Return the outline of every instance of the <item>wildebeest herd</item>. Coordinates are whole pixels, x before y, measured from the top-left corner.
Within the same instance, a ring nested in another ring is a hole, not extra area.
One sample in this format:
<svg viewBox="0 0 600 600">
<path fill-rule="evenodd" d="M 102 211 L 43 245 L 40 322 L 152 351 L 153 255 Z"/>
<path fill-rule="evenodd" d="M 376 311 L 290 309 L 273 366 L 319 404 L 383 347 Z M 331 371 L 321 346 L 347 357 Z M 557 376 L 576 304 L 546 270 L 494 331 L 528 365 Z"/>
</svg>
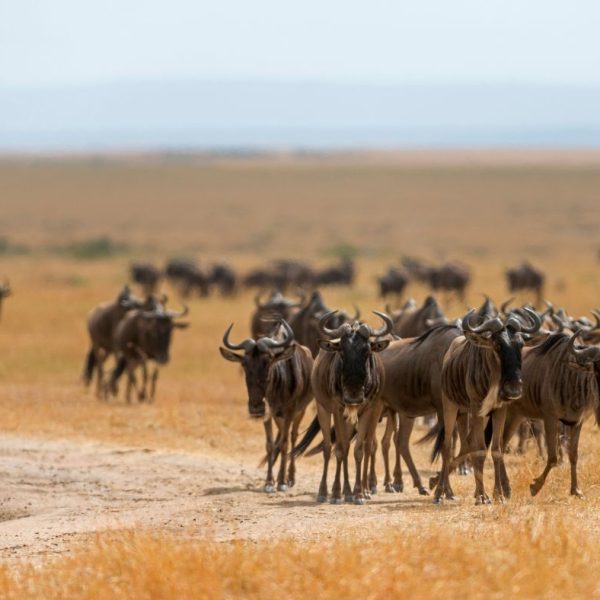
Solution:
<svg viewBox="0 0 600 600">
<path fill-rule="evenodd" d="M 449 320 L 435 296 L 428 296 L 421 305 L 410 299 L 397 308 L 386 306 L 385 311 L 373 311 L 381 323 L 375 328 L 361 319 L 360 310 L 331 310 L 312 274 L 289 261 L 274 263 L 270 277 L 260 281 L 259 270 L 247 277 L 263 290 L 273 285 L 274 291 L 256 294 L 249 336 L 236 339 L 239 326 L 226 326 L 220 351 L 223 358 L 240 364 L 244 373 L 250 417 L 263 419 L 266 443 L 266 492 L 285 491 L 296 482 L 296 458 L 318 454 L 323 458 L 323 473 L 317 493 L 317 501 L 364 503 L 378 488 L 376 461 L 378 450 L 377 425 L 386 421 L 381 443 L 384 471 L 383 487 L 386 492 L 403 492 L 401 460 L 405 462 L 418 493 L 428 495 L 411 454 L 410 439 L 416 418 L 426 418 L 431 430 L 417 443 L 432 443 L 432 459 L 442 455 L 441 470 L 428 481 L 435 504 L 454 497 L 450 474 L 474 473 L 476 504 L 490 503 L 483 477 L 485 459 L 490 449 L 495 473 L 493 497 L 501 502 L 511 497 L 511 487 L 504 459 L 517 432 L 520 450 L 532 430 L 547 461 L 544 470 L 531 484 L 531 494 L 538 494 L 550 470 L 559 463 L 564 448 L 571 465 L 571 494 L 581 496 L 577 480 L 578 445 L 582 425 L 592 414 L 600 424 L 600 312 L 592 310 L 593 319 L 572 317 L 548 303 L 543 310 L 530 305 L 513 306 L 510 300 L 498 306 L 489 298 L 457 319 Z M 154 279 L 137 264 L 131 274 L 147 295 L 138 299 L 126 286 L 114 301 L 96 307 L 87 321 L 91 343 L 84 377 L 89 384 L 96 369 L 98 395 L 104 398 L 116 393 L 120 376 L 127 372 L 127 400 L 135 389 L 138 400 L 154 400 L 158 370 L 148 375 L 148 360 L 160 365 L 168 361 L 172 329 L 185 327 L 186 307 L 177 312 L 166 309 L 166 298 L 155 295 L 158 278 Z M 433 289 L 454 290 L 461 298 L 470 279 L 467 267 L 449 263 L 436 269 L 407 259 L 402 267 L 421 282 L 425 276 Z M 541 296 L 545 278 L 526 263 L 506 273 L 510 290 L 529 289 Z M 189 294 L 192 279 L 182 273 L 195 272 L 190 261 L 171 261 L 163 271 L 184 295 Z M 220 291 L 236 289 L 239 278 L 225 265 L 214 265 L 208 289 L 222 278 Z M 321 275 L 329 285 L 351 282 L 355 268 L 344 262 Z M 313 401 L 316 415 L 298 441 L 302 418 Z M 103 375 L 103 362 L 113 353 L 116 363 L 108 378 Z M 332 450 L 335 457 L 335 473 L 332 487 L 327 483 Z M 355 470 L 352 482 L 348 460 L 352 446 Z M 394 443 L 396 464 L 391 469 L 389 451 Z"/>
</svg>

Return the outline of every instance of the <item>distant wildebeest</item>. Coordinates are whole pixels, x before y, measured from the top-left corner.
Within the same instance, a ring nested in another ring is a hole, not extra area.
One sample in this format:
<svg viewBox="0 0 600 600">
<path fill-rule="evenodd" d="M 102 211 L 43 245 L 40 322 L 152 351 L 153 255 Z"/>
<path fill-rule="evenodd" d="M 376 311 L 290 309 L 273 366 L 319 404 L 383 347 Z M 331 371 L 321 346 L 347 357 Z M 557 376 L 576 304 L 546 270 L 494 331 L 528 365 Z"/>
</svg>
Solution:
<svg viewBox="0 0 600 600">
<path fill-rule="evenodd" d="M 114 349 L 114 333 L 119 323 L 130 309 L 137 309 L 143 307 L 143 301 L 135 297 L 128 286 L 125 286 L 115 300 L 101 304 L 91 311 L 88 317 L 87 327 L 90 338 L 91 346 L 86 358 L 84 373 L 84 380 L 87 386 L 91 383 L 95 369 L 97 379 L 96 394 L 99 398 L 103 393 L 104 363 Z"/>
<path fill-rule="evenodd" d="M 418 281 L 427 285 L 434 291 L 439 291 L 455 293 L 460 301 L 464 301 L 466 289 L 470 282 L 470 270 L 467 266 L 457 262 L 450 262 L 442 264 L 436 267 L 428 265 L 417 259 L 405 257 L 402 260 L 402 264 L 411 277 Z"/>
<path fill-rule="evenodd" d="M 505 273 L 509 290 L 511 293 L 526 290 L 530 290 L 536 294 L 536 306 L 542 303 L 545 278 L 544 273 L 527 262 L 523 262 L 522 264 L 514 268 L 508 269 Z"/>
<path fill-rule="evenodd" d="M 323 473 L 317 497 L 318 502 L 326 502 L 328 495 L 327 476 L 332 444 L 331 433 L 331 419 L 333 415 L 335 438 L 336 471 L 332 492 L 332 503 L 342 503 L 341 474 L 344 470 L 344 496 L 346 500 L 361 504 L 365 502 L 368 485 L 368 460 L 363 461 L 365 453 L 370 454 L 377 423 L 382 409 L 380 394 L 385 383 L 383 367 L 379 353 L 388 346 L 389 340 L 379 339 L 390 334 L 392 330 L 392 322 L 388 315 L 374 311 L 384 322 L 383 328 L 376 330 L 362 322 L 346 323 L 335 329 L 330 329 L 325 326 L 333 313 L 327 313 L 321 317 L 319 325 L 324 338 L 320 342 L 321 349 L 315 361 L 311 379 L 317 406 L 317 416 L 310 425 L 303 439 L 295 449 L 296 454 L 303 454 L 320 429 L 323 436 Z M 350 487 L 348 468 L 348 455 L 351 436 L 356 430 L 354 453 L 356 472 L 354 491 Z"/>
<path fill-rule="evenodd" d="M 323 337 L 319 327 L 319 320 L 326 313 L 331 311 L 325 304 L 321 294 L 318 290 L 313 292 L 307 303 L 294 314 L 290 318 L 289 323 L 292 328 L 297 342 L 309 348 L 313 356 L 316 357 L 319 351 L 319 340 Z M 343 323 L 359 319 L 361 313 L 356 307 L 354 316 L 350 317 L 345 311 L 338 311 L 332 314 L 326 325 L 334 329 L 340 327 Z"/>
<path fill-rule="evenodd" d="M 155 396 L 159 365 L 164 365 L 168 363 L 170 358 L 170 347 L 173 329 L 182 329 L 188 327 L 190 323 L 175 321 L 188 313 L 187 306 L 180 312 L 166 310 L 160 303 L 149 310 L 142 308 L 129 311 L 116 327 L 113 338 L 113 345 L 117 360 L 117 364 L 110 377 L 109 390 L 113 395 L 117 395 L 117 383 L 122 374 L 127 371 L 127 379 L 126 398 L 127 402 L 131 403 L 131 390 L 135 389 L 139 401 L 143 401 L 147 398 L 153 401 Z M 154 361 L 155 365 L 151 379 L 150 393 L 147 392 L 148 376 L 148 361 Z M 142 371 L 142 383 L 139 389 L 135 373 L 139 367 Z"/>
<path fill-rule="evenodd" d="M 289 321 L 302 302 L 292 300 L 283 296 L 280 291 L 274 291 L 265 302 L 261 302 L 260 294 L 255 297 L 255 303 L 256 309 L 251 318 L 251 337 L 256 340 L 270 333 L 275 323 L 281 320 Z"/>
<path fill-rule="evenodd" d="M 352 259 L 348 258 L 342 258 L 338 265 L 334 265 L 322 269 L 315 272 L 312 282 L 314 286 L 343 285 L 351 286 L 353 284 L 355 272 L 354 263 Z"/>
<path fill-rule="evenodd" d="M 210 282 L 210 276 L 202 270 L 195 261 L 188 259 L 177 258 L 169 260 L 165 268 L 165 276 L 174 286 L 178 288 L 182 296 L 185 298 L 189 297 L 194 291 L 201 297 L 205 297 L 209 294 Z"/>
<path fill-rule="evenodd" d="M 10 286 L 9 282 L 6 278 L 2 284 L 0 284 L 0 317 L 1 315 L 3 302 L 6 297 L 10 296 L 12 292 Z"/>
<path fill-rule="evenodd" d="M 385 274 L 377 278 L 380 297 L 385 298 L 389 295 L 393 295 L 399 298 L 404 292 L 409 280 L 405 272 L 400 269 L 394 267 L 390 267 Z"/>
<path fill-rule="evenodd" d="M 389 312 L 394 324 L 394 334 L 401 337 L 415 337 L 420 335 L 433 326 L 447 323 L 444 314 L 436 299 L 432 296 L 428 296 L 419 308 L 412 300 L 407 302 L 400 310 Z"/>
<path fill-rule="evenodd" d="M 228 340 L 233 324 L 229 326 L 223 338 L 224 347 L 219 348 L 222 355 L 227 360 L 240 363 L 244 370 L 248 395 L 248 409 L 251 417 L 263 418 L 266 438 L 267 474 L 265 488 L 266 492 L 274 492 L 273 468 L 277 453 L 281 459 L 277 480 L 277 490 L 284 491 L 295 484 L 295 459 L 292 453 L 288 472 L 286 473 L 291 428 L 291 445 L 293 449 L 297 439 L 298 430 L 306 408 L 313 397 L 310 380 L 313 361 L 310 351 L 305 347 L 295 342 L 292 330 L 285 321 L 280 321 L 269 335 L 254 339 L 248 338 L 237 344 L 233 344 Z M 278 432 L 275 443 L 273 439 L 272 419 L 276 424 Z M 239 354 L 234 351 L 243 350 L 243 354 Z"/>
<path fill-rule="evenodd" d="M 504 436 L 505 446 L 525 418 L 543 420 L 547 446 L 547 463 L 541 475 L 534 480 L 530 487 L 531 494 L 535 496 L 543 486 L 550 470 L 558 464 L 558 454 L 559 432 L 561 423 L 566 426 L 568 433 L 568 451 L 571 470 L 571 495 L 582 497 L 577 478 L 578 444 L 582 426 L 588 416 L 594 413 L 600 424 L 600 407 L 598 385 L 600 374 L 600 348 L 593 346 L 579 348 L 575 346 L 579 331 L 570 336 L 564 333 L 553 334 L 542 344 L 525 350 L 523 362 L 524 387 L 522 396 L 510 405 Z"/>
<path fill-rule="evenodd" d="M 232 267 L 225 263 L 217 263 L 212 266 L 209 278 L 209 284 L 217 289 L 221 296 L 230 296 L 235 293 L 237 285 L 237 279 L 236 274 Z"/>
<path fill-rule="evenodd" d="M 301 287 L 311 287 L 314 279 L 314 274 L 310 267 L 299 261 L 286 259 L 275 261 L 265 268 L 256 269 L 247 274 L 243 281 L 245 287 L 255 287 L 264 290 L 270 288 L 276 289 L 284 292 L 290 289 Z"/>
<path fill-rule="evenodd" d="M 452 458 L 452 437 L 459 411 L 468 413 L 469 418 L 468 451 L 474 467 L 476 504 L 491 503 L 484 489 L 483 472 L 487 449 L 484 432 L 489 418 L 492 419 L 493 436 L 491 444 L 495 475 L 494 496 L 499 500 L 510 497 L 511 493 L 508 477 L 504 463 L 503 448 L 504 427 L 508 405 L 521 397 L 523 389 L 521 366 L 521 352 L 524 342 L 522 334 L 534 334 L 542 324 L 536 311 L 526 308 L 529 325 L 511 314 L 504 321 L 499 317 L 487 320 L 476 327 L 471 320 L 475 311 L 470 311 L 462 322 L 464 336 L 457 337 L 452 343 L 444 358 L 441 381 L 442 390 L 443 422 L 436 443 L 438 449 L 443 440 L 443 463 L 434 496 L 434 502 L 439 503 L 444 495 L 448 498 L 455 497 L 449 481 Z"/>
<path fill-rule="evenodd" d="M 142 262 L 132 263 L 130 270 L 130 274 L 131 280 L 141 286 L 142 290 L 144 296 L 148 296 L 156 292 L 161 278 L 161 272 L 157 267 L 150 263 Z"/>
</svg>

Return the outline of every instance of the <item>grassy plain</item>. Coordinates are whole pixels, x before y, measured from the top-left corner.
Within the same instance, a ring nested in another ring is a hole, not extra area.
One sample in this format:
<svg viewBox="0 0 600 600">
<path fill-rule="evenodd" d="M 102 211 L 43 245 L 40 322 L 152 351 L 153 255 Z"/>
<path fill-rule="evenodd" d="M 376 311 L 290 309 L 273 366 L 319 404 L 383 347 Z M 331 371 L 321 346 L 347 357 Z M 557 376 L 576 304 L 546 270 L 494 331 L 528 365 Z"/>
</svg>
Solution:
<svg viewBox="0 0 600 600">
<path fill-rule="evenodd" d="M 190 255 L 205 261 L 225 258 L 242 272 L 276 257 L 294 257 L 325 265 L 342 252 L 357 252 L 358 282 L 352 290 L 325 290 L 331 307 L 359 305 L 364 312 L 381 307 L 373 278 L 405 253 L 434 260 L 457 259 L 470 265 L 474 273 L 467 304 L 479 304 L 484 292 L 499 300 L 507 298 L 503 270 L 526 257 L 548 273 L 547 298 L 579 315 L 599 304 L 600 159 L 561 153 L 531 161 L 525 154 L 506 157 L 467 155 L 455 160 L 378 156 L 218 158 L 178 157 L 126 157 L 119 159 L 6 159 L 0 162 L 0 276 L 8 275 L 15 294 L 5 302 L 0 327 L 0 431 L 35 436 L 84 440 L 238 457 L 254 466 L 263 449 L 262 429 L 246 417 L 243 381 L 238 370 L 220 358 L 217 349 L 224 328 L 234 320 L 236 336 L 246 335 L 252 308 L 252 294 L 244 291 L 232 299 L 191 300 L 190 330 L 175 333 L 171 364 L 162 372 L 156 404 L 148 406 L 105 405 L 83 390 L 79 380 L 86 348 L 85 316 L 97 302 L 112 298 L 127 278 L 129 261 L 142 257 L 161 263 L 169 256 Z M 581 503 L 568 498 L 567 468 L 553 474 L 542 499 L 527 497 L 527 484 L 540 467 L 534 456 L 510 460 L 516 498 L 507 505 L 474 511 L 469 497 L 472 481 L 461 484 L 466 499 L 411 526 L 414 514 L 388 527 L 384 511 L 379 525 L 355 538 L 352 531 L 361 529 L 360 517 L 349 517 L 346 528 L 305 540 L 217 542 L 158 531 L 126 531 L 78 541 L 69 556 L 43 560 L 35 567 L 5 567 L 0 582 L 1 597 L 268 597 L 276 591 L 292 596 L 334 597 L 344 593 L 372 597 L 409 592 L 416 597 L 507 595 L 556 597 L 600 595 L 594 568 L 600 534 L 600 434 L 590 424 L 581 442 L 581 481 L 588 498 Z M 427 466 L 425 450 L 416 449 L 419 468 Z M 408 292 L 421 300 L 427 291 L 417 285 Z M 98 238 L 110 239 L 109 248 L 94 249 Z M 453 303 L 448 310 L 457 315 L 467 308 Z M 176 292 L 167 289 L 175 306 Z"/>
</svg>

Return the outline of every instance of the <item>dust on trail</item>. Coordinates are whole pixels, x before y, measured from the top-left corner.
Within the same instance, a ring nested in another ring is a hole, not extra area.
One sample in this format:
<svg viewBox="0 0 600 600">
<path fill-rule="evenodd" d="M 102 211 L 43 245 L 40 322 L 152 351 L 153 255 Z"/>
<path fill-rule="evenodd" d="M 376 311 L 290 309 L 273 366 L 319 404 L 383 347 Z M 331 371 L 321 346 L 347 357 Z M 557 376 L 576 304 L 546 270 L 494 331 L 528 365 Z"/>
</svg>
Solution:
<svg viewBox="0 0 600 600">
<path fill-rule="evenodd" d="M 109 445 L 101 443 L 36 439 L 3 434 L 0 438 L 0 559 L 12 561 L 18 559 L 35 560 L 45 556 L 66 551 L 72 542 L 85 538 L 95 531 L 111 528 L 139 527 L 180 533 L 186 536 L 224 541 L 235 539 L 255 540 L 288 537 L 305 540 L 345 536 L 378 539 L 385 535 L 434 525 L 477 529 L 485 520 L 490 524 L 500 524 L 502 520 L 531 518 L 539 509 L 531 500 L 484 508 L 472 506 L 472 477 L 457 479 L 455 488 L 463 499 L 434 508 L 429 497 L 420 497 L 405 476 L 405 492 L 401 494 L 378 493 L 366 506 L 315 504 L 315 495 L 320 477 L 321 461 L 318 457 L 298 461 L 298 484 L 288 492 L 267 495 L 263 492 L 264 470 L 256 467 L 259 457 L 234 458 L 213 453 L 187 453 Z M 587 526 L 600 532 L 600 518 L 596 511 L 578 504 L 586 512 Z M 424 480 L 432 471 L 422 471 Z"/>
</svg>

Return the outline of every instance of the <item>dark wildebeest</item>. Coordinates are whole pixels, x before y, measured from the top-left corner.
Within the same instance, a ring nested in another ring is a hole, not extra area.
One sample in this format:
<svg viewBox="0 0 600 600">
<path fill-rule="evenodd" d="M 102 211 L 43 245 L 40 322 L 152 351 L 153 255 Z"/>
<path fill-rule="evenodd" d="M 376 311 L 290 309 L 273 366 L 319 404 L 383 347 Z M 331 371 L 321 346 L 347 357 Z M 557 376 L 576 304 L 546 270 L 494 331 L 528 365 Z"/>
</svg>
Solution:
<svg viewBox="0 0 600 600">
<path fill-rule="evenodd" d="M 7 279 L 5 279 L 3 283 L 3 284 L 0 285 L 0 315 L 1 317 L 2 309 L 2 305 L 5 298 L 11 295 L 12 291 L 11 290 L 10 285 Z"/>
<path fill-rule="evenodd" d="M 378 281 L 380 297 L 385 298 L 389 295 L 394 295 L 399 298 L 401 297 L 408 283 L 408 277 L 405 272 L 400 269 L 391 266 L 384 275 L 378 277 L 377 281 Z"/>
<path fill-rule="evenodd" d="M 440 504 L 444 495 L 448 498 L 454 497 L 449 481 L 452 458 L 452 436 L 459 411 L 469 413 L 468 451 L 474 467 L 475 483 L 475 496 L 477 504 L 491 503 L 484 489 L 483 472 L 487 449 L 485 431 L 488 419 L 492 419 L 493 434 L 492 441 L 492 453 L 495 475 L 494 496 L 499 500 L 510 497 L 511 492 L 508 477 L 504 463 L 503 446 L 504 427 L 508 405 L 521 397 L 523 388 L 521 368 L 522 333 L 532 334 L 538 331 L 541 321 L 536 312 L 526 308 L 525 312 L 529 317 L 529 324 L 510 314 L 504 321 L 498 317 L 487 320 L 475 327 L 471 320 L 475 311 L 470 311 L 462 322 L 464 336 L 457 337 L 452 343 L 444 358 L 441 380 L 442 386 L 443 425 L 440 429 L 436 443 L 438 450 L 443 440 L 443 462 L 433 501 Z"/>
<path fill-rule="evenodd" d="M 270 296 L 265 302 L 261 302 L 260 295 L 255 296 L 255 301 L 256 309 L 251 318 L 251 337 L 256 340 L 269 334 L 277 321 L 284 320 L 289 323 L 289 322 L 296 309 L 301 305 L 301 301 L 297 302 L 285 297 L 278 291 L 273 291 Z"/>
<path fill-rule="evenodd" d="M 510 292 L 518 292 L 524 290 L 528 290 L 533 291 L 536 295 L 536 305 L 540 305 L 542 302 L 545 279 L 544 273 L 527 262 L 524 262 L 517 267 L 506 270 L 506 276 L 508 287 Z"/>
<path fill-rule="evenodd" d="M 331 419 L 333 415 L 335 435 L 336 472 L 332 492 L 332 503 L 342 503 L 341 469 L 344 469 L 344 495 L 347 501 L 353 500 L 358 504 L 363 504 L 366 498 L 368 467 L 368 460 L 362 465 L 366 449 L 370 452 L 382 408 L 380 394 L 384 384 L 384 372 L 379 353 L 388 346 L 389 340 L 377 339 L 392 333 L 392 322 L 388 315 L 374 311 L 384 322 L 382 329 L 376 330 L 361 322 L 345 323 L 335 329 L 328 329 L 325 325 L 334 313 L 326 313 L 320 320 L 321 331 L 325 338 L 320 341 L 321 349 L 315 361 L 311 379 L 317 405 L 317 416 L 310 425 L 303 439 L 295 449 L 296 454 L 303 454 L 320 429 L 323 436 L 323 473 L 317 497 L 318 502 L 325 502 L 328 494 L 327 477 L 332 444 L 331 433 Z M 348 455 L 351 436 L 356 429 L 356 437 L 354 451 L 356 466 L 356 476 L 354 490 L 350 489 L 348 469 Z"/>
<path fill-rule="evenodd" d="M 104 373 L 103 369 L 104 363 L 114 349 L 113 343 L 115 330 L 128 311 L 132 309 L 140 309 L 144 303 L 132 294 L 128 286 L 125 286 L 114 301 L 102 303 L 90 312 L 87 323 L 87 327 L 91 343 L 91 347 L 87 355 L 84 371 L 84 380 L 87 386 L 91 383 L 95 369 L 97 377 L 96 394 L 99 398 L 103 393 L 103 379 Z"/>
<path fill-rule="evenodd" d="M 451 262 L 445 263 L 437 267 L 430 266 L 419 260 L 408 257 L 404 257 L 401 262 L 404 267 L 412 278 L 427 285 L 434 291 L 455 292 L 459 300 L 464 301 L 464 297 L 466 289 L 470 281 L 470 271 L 467 266 L 456 262 Z"/>
<path fill-rule="evenodd" d="M 316 272 L 313 277 L 313 285 L 317 286 L 336 285 L 345 285 L 350 286 L 353 284 L 355 271 L 354 264 L 351 258 L 344 258 L 340 260 L 339 264 L 328 267 Z"/>
<path fill-rule="evenodd" d="M 410 453 L 409 442 L 415 418 L 436 414 L 440 424 L 443 419 L 441 388 L 441 374 L 444 355 L 453 341 L 462 334 L 458 326 L 450 325 L 442 325 L 430 329 L 417 338 L 411 338 L 394 341 L 380 355 L 385 371 L 385 384 L 381 396 L 385 406 L 391 412 L 382 442 L 382 447 L 385 470 L 384 486 L 386 491 L 402 491 L 403 487 L 399 455 L 405 460 L 413 480 L 414 485 L 422 495 L 427 495 Z M 389 470 L 390 422 L 396 413 L 400 416 L 398 431 L 395 438 L 397 456 L 393 483 Z"/>
<path fill-rule="evenodd" d="M 239 344 L 233 344 L 228 340 L 233 324 L 226 330 L 223 341 L 225 348 L 221 347 L 220 352 L 225 359 L 240 363 L 244 370 L 248 395 L 248 409 L 251 417 L 263 418 L 266 437 L 266 451 L 267 473 L 265 491 L 274 492 L 273 468 L 277 453 L 280 457 L 280 466 L 277 481 L 277 490 L 284 491 L 295 484 L 295 459 L 292 453 L 288 474 L 286 470 L 291 428 L 291 443 L 293 448 L 296 442 L 299 426 L 306 408 L 313 397 L 311 388 L 310 377 L 313 361 L 310 351 L 305 347 L 295 342 L 292 330 L 285 321 L 280 321 L 269 336 L 260 337 L 256 340 L 249 338 L 244 340 Z M 275 420 L 278 432 L 275 444 L 273 438 L 272 419 Z M 237 354 L 235 350 L 243 350 L 243 354 Z"/>
<path fill-rule="evenodd" d="M 178 288 L 183 297 L 189 297 L 193 291 L 197 292 L 199 296 L 204 297 L 208 296 L 210 289 L 210 278 L 198 265 L 195 261 L 188 259 L 182 259 L 176 258 L 169 261 L 165 268 L 165 276 L 174 286 Z"/>
<path fill-rule="evenodd" d="M 393 333 L 401 337 L 417 337 L 433 326 L 446 323 L 444 314 L 437 301 L 433 296 L 428 296 L 420 308 L 413 302 L 407 302 L 403 308 L 398 311 L 393 311 L 390 315 L 394 324 L 394 329 Z"/>
<path fill-rule="evenodd" d="M 231 296 L 235 293 L 237 285 L 237 278 L 235 272 L 232 267 L 225 263 L 218 263 L 213 265 L 209 276 L 209 282 L 211 286 L 215 286 L 218 290 L 221 296 Z"/>
<path fill-rule="evenodd" d="M 188 313 L 187 306 L 180 312 L 166 310 L 161 304 L 156 304 L 152 310 L 138 309 L 129 311 L 118 324 L 114 333 L 113 347 L 117 358 L 117 364 L 111 375 L 109 389 L 113 395 L 117 395 L 117 383 L 123 372 L 127 370 L 128 379 L 126 391 L 126 402 L 131 403 L 131 389 L 135 389 L 139 401 L 144 401 L 148 396 L 151 402 L 155 397 L 159 365 L 166 365 L 170 358 L 170 347 L 173 329 L 182 329 L 188 327 L 189 323 L 175 321 Z M 155 366 L 151 380 L 151 386 L 149 396 L 147 392 L 148 375 L 147 364 L 149 360 L 155 361 Z M 138 367 L 142 369 L 142 383 L 139 390 L 135 373 Z"/>
<path fill-rule="evenodd" d="M 571 495 L 582 497 L 577 480 L 578 443 L 583 422 L 594 412 L 600 424 L 598 381 L 600 374 L 600 348 L 593 346 L 578 348 L 574 344 L 579 335 L 578 331 L 570 336 L 563 333 L 552 334 L 543 344 L 524 350 L 523 369 L 524 389 L 521 397 L 510 405 L 503 441 L 508 442 L 523 419 L 543 419 L 547 448 L 547 462 L 543 472 L 530 486 L 531 494 L 535 496 L 543 486 L 549 471 L 558 464 L 558 444 L 560 423 L 568 427 L 568 450 L 571 469 Z"/>
<path fill-rule="evenodd" d="M 138 263 L 133 263 L 130 268 L 130 276 L 132 281 L 140 286 L 145 297 L 155 293 L 161 278 L 161 273 L 159 269 L 151 263 L 140 262 Z"/>
<path fill-rule="evenodd" d="M 323 337 L 319 327 L 319 320 L 326 313 L 331 311 L 325 304 L 321 293 L 317 290 L 312 293 L 307 304 L 290 317 L 289 323 L 292 328 L 297 342 L 309 348 L 313 356 L 316 357 L 319 351 L 319 340 Z M 344 311 L 339 311 L 332 314 L 326 325 L 333 329 L 340 327 L 343 323 L 359 319 L 360 315 L 358 308 L 355 308 L 355 314 L 353 318 Z"/>
</svg>

